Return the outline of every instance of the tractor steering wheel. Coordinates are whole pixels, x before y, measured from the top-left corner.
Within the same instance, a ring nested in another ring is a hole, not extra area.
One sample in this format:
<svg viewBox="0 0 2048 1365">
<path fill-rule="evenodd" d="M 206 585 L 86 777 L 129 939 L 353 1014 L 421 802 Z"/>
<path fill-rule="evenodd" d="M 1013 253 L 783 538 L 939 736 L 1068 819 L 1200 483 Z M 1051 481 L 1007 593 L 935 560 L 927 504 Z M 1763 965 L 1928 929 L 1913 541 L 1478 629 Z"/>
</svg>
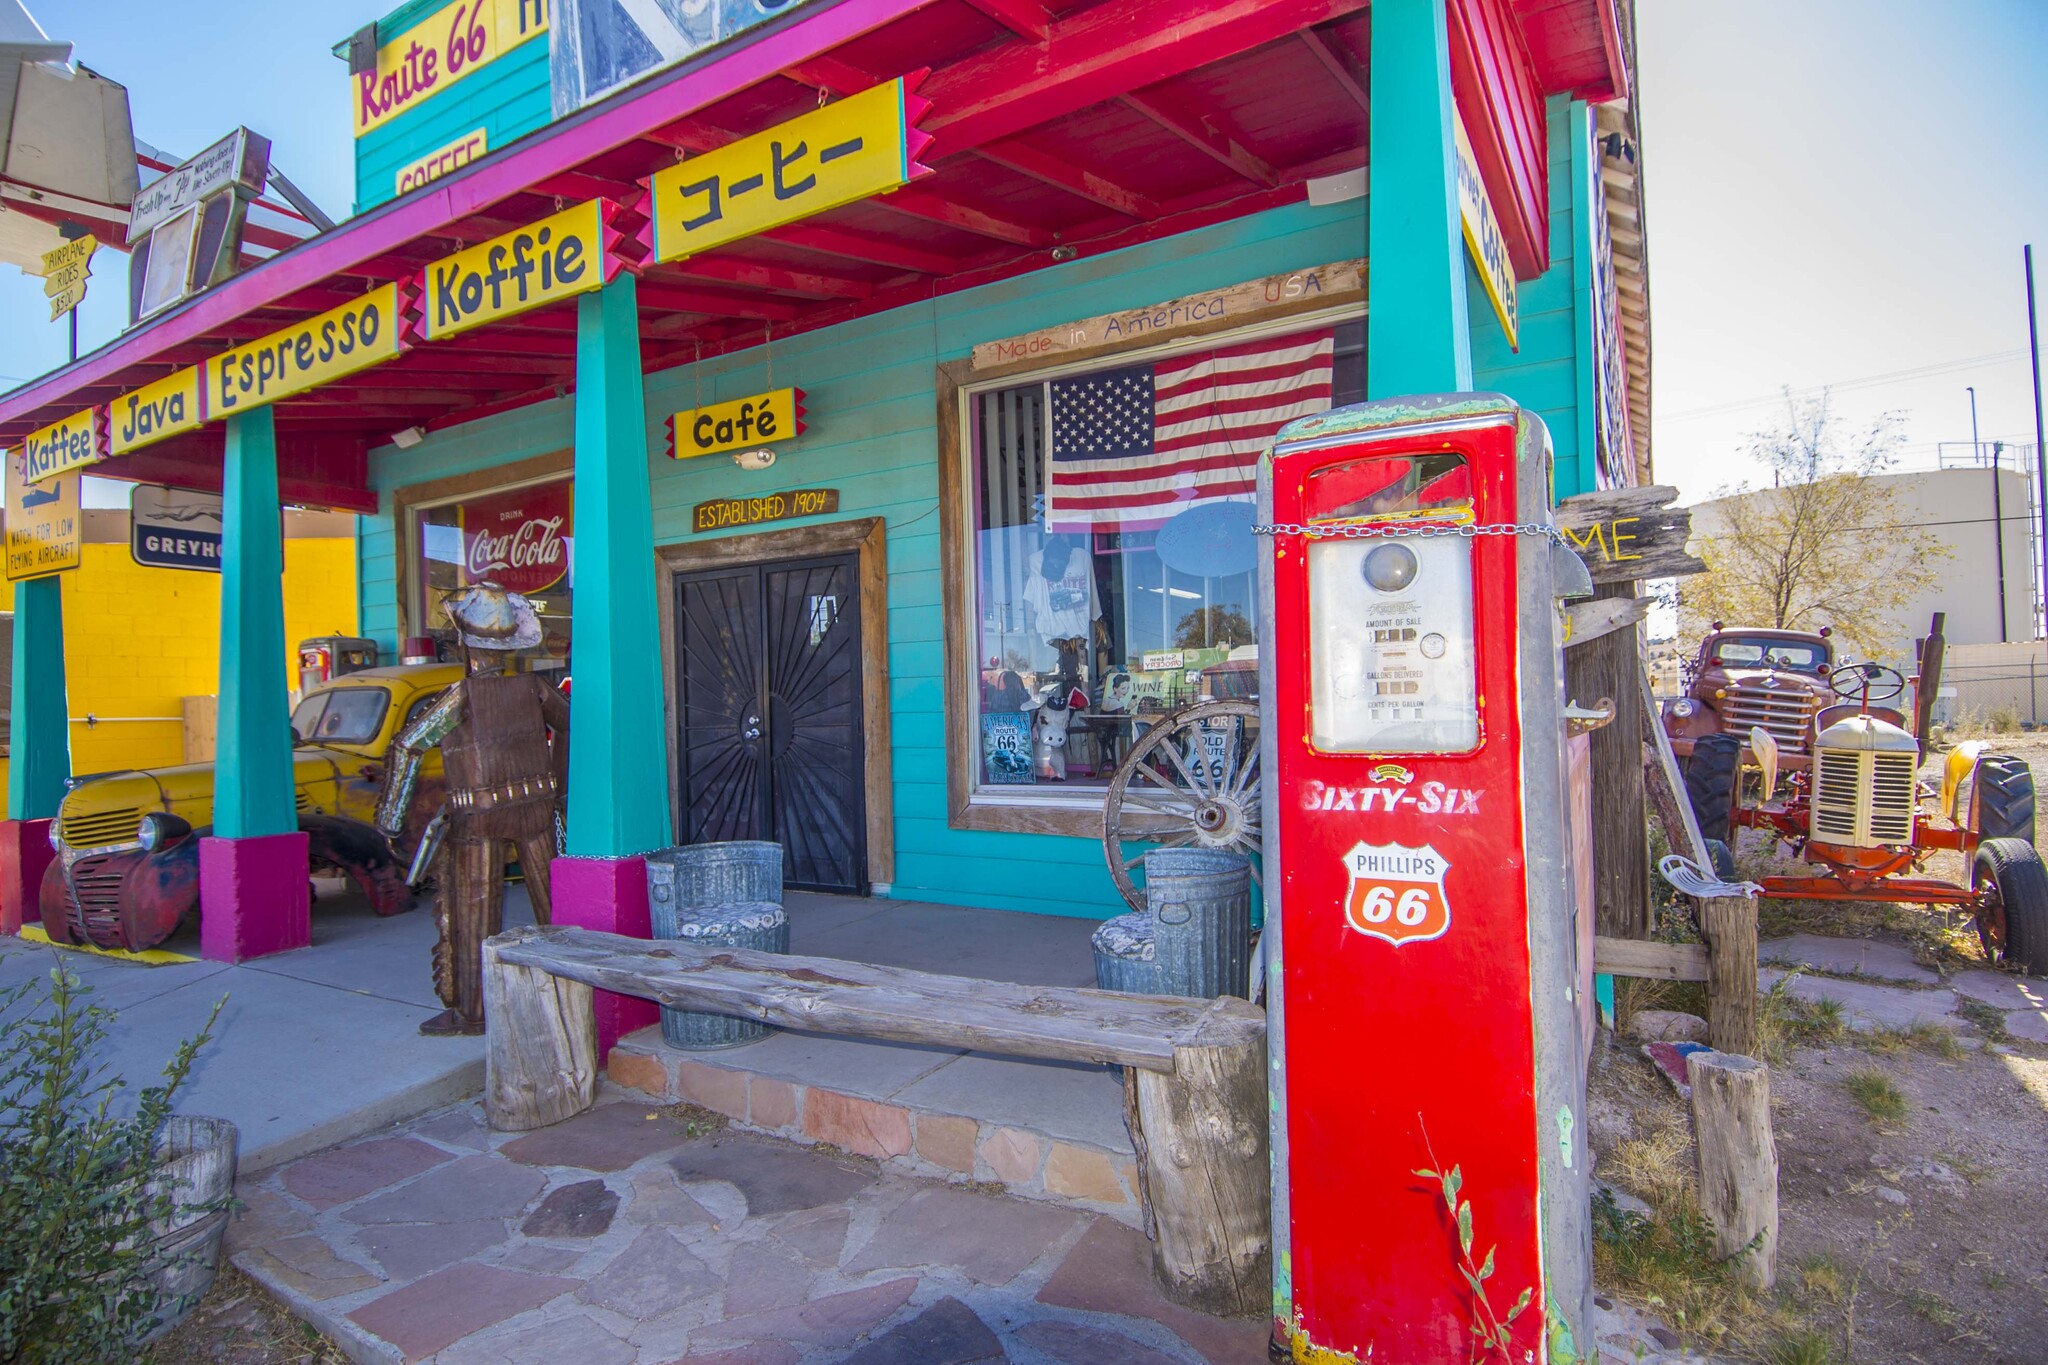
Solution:
<svg viewBox="0 0 2048 1365">
<path fill-rule="evenodd" d="M 1866 709 L 1872 701 L 1885 701 L 1898 697 L 1905 690 L 1906 680 L 1897 670 L 1870 662 L 1841 664 L 1827 674 L 1828 687 L 1839 697 L 1846 701 L 1853 700 Z"/>
</svg>

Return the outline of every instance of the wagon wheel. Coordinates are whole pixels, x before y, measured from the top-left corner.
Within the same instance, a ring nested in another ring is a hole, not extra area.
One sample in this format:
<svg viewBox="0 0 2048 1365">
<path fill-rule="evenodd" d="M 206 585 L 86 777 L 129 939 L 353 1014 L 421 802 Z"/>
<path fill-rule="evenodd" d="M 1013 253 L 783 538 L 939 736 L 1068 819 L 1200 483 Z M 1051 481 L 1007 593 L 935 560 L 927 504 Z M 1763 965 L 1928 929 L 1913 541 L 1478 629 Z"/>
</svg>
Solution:
<svg viewBox="0 0 2048 1365">
<path fill-rule="evenodd" d="M 1201 703 L 1163 716 L 1135 743 L 1114 774 L 1104 804 L 1104 849 L 1109 870 L 1121 894 L 1134 909 L 1145 909 L 1145 896 L 1133 873 L 1142 871 L 1143 854 L 1155 848 L 1194 847 L 1235 851 L 1249 855 L 1254 883 L 1260 880 L 1261 798 L 1257 704 L 1244 699 Z"/>
</svg>

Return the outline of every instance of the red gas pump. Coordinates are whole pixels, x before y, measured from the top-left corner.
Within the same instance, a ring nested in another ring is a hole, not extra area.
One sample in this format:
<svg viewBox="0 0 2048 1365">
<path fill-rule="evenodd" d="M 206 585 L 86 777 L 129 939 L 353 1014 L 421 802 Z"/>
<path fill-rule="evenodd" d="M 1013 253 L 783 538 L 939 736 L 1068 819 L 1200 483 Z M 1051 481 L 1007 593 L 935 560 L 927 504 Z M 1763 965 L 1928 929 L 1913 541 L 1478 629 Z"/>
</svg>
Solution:
<svg viewBox="0 0 2048 1365">
<path fill-rule="evenodd" d="M 1258 506 L 1271 549 L 1262 559 L 1262 691 L 1277 719 L 1263 728 L 1265 883 L 1279 910 L 1268 909 L 1268 1002 L 1274 1091 L 1276 1334 L 1296 1362 L 1573 1362 L 1586 1350 L 1591 1287 L 1581 970 L 1570 862 L 1558 580 L 1585 575 L 1550 527 L 1551 454 L 1543 422 L 1499 395 L 1464 394 L 1368 403 L 1290 424 L 1261 470 Z"/>
</svg>

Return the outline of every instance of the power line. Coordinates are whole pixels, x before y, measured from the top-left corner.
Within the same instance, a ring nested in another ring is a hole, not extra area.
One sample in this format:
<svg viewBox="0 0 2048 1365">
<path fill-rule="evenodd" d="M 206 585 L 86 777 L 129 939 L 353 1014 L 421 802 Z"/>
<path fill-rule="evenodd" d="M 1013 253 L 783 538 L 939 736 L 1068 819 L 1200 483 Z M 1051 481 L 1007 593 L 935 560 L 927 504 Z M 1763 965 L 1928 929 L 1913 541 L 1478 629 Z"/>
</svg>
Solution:
<svg viewBox="0 0 2048 1365">
<path fill-rule="evenodd" d="M 1825 392 L 1852 391 L 1915 378 L 1930 377 L 1999 364 L 2013 363 L 2026 358 L 2026 348 L 2015 349 L 1926 365 L 1789 391 L 1790 398 L 1812 397 Z M 1783 391 L 1764 397 L 1732 401 L 1671 413 L 1657 413 L 1657 420 L 1662 422 L 1684 421 L 1784 403 L 1789 395 Z"/>
</svg>

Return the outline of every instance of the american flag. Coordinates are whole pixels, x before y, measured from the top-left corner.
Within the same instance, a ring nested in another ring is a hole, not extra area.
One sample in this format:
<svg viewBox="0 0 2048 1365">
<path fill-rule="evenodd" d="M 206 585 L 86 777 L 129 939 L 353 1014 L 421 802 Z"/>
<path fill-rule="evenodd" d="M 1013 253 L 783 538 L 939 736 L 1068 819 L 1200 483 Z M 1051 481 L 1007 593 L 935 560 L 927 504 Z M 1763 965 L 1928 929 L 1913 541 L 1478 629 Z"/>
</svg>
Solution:
<svg viewBox="0 0 2048 1365">
<path fill-rule="evenodd" d="M 1255 489 L 1257 459 L 1281 427 L 1292 419 L 1328 410 L 1332 396 L 1334 335 L 1326 330 L 1241 343 L 1146 364 L 1058 379 L 1050 382 L 1051 467 L 1047 520 L 1049 530 L 1154 525 L 1197 503 L 1251 498 Z"/>
</svg>

